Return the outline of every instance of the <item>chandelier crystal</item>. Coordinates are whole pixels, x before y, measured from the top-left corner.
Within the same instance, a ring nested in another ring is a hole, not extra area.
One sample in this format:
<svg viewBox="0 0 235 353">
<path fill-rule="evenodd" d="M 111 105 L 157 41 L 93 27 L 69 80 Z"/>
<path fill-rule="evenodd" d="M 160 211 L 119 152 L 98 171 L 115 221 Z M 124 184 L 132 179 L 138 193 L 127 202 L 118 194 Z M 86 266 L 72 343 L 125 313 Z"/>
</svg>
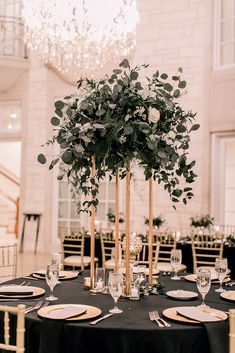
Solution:
<svg viewBox="0 0 235 353">
<path fill-rule="evenodd" d="M 92 76 L 110 62 L 116 62 L 122 57 L 126 57 L 135 47 L 135 37 L 136 25 L 139 19 L 135 0 L 36 0 L 23 0 L 23 6 L 22 15 L 25 25 L 25 41 L 28 47 L 37 52 L 44 62 L 57 70 L 71 82 L 75 82 L 80 78 L 86 76 Z"/>
</svg>

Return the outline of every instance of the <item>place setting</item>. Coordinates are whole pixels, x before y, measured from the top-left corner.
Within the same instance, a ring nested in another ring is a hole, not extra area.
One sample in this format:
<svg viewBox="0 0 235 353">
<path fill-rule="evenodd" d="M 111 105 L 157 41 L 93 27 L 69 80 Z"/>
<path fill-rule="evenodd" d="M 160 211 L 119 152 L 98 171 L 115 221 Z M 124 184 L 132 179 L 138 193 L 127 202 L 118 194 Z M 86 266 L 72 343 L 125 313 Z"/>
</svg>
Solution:
<svg viewBox="0 0 235 353">
<path fill-rule="evenodd" d="M 195 324 L 222 321 L 227 320 L 228 316 L 225 312 L 209 307 L 205 302 L 205 298 L 211 287 L 211 273 L 210 269 L 204 268 L 197 268 L 196 281 L 197 288 L 202 297 L 202 303 L 198 306 L 188 306 L 172 307 L 168 308 L 163 311 L 163 315 L 168 318 L 178 322 Z M 196 292 L 192 292 L 180 290 L 170 291 L 171 292 L 165 293 L 170 297 L 180 300 L 186 300 L 199 297 Z"/>
<path fill-rule="evenodd" d="M 58 266 L 59 272 L 59 280 L 67 280 L 74 279 L 78 277 L 79 271 L 66 271 L 62 270 L 61 271 L 63 262 L 62 259 L 62 254 L 58 253 L 54 253 L 53 252 L 51 261 L 57 266 Z M 36 271 L 35 271 L 30 275 L 34 278 L 37 279 L 41 279 L 45 280 L 46 278 L 46 269 L 41 269 Z"/>
</svg>

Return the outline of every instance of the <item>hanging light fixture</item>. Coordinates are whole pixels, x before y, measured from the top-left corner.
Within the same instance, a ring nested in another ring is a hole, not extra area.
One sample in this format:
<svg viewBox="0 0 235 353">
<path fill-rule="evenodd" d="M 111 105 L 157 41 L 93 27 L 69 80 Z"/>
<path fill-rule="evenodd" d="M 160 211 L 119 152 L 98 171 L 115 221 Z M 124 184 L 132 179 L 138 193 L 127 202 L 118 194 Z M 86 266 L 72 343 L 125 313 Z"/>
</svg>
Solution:
<svg viewBox="0 0 235 353">
<path fill-rule="evenodd" d="M 58 71 L 71 82 L 75 82 L 81 77 L 95 75 L 96 72 L 110 62 L 116 62 L 121 57 L 125 57 L 135 48 L 135 35 L 136 25 L 139 19 L 135 0 L 59 0 L 23 0 L 23 6 L 22 15 L 25 25 L 25 41 L 28 47 L 37 52 L 45 63 L 50 65 Z"/>
</svg>

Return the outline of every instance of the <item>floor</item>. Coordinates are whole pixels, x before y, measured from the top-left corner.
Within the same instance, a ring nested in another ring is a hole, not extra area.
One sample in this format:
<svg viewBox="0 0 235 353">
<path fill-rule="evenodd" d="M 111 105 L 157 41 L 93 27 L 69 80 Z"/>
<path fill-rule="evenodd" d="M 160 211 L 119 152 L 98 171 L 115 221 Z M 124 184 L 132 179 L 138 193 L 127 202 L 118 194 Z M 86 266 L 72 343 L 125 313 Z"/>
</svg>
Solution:
<svg viewBox="0 0 235 353">
<path fill-rule="evenodd" d="M 51 257 L 51 253 L 46 254 L 44 253 L 40 253 L 36 254 L 32 253 L 26 253 L 18 253 L 17 260 L 17 277 L 20 277 L 25 276 L 31 274 L 33 271 L 41 269 L 45 269 L 46 265 L 50 263 Z"/>
</svg>

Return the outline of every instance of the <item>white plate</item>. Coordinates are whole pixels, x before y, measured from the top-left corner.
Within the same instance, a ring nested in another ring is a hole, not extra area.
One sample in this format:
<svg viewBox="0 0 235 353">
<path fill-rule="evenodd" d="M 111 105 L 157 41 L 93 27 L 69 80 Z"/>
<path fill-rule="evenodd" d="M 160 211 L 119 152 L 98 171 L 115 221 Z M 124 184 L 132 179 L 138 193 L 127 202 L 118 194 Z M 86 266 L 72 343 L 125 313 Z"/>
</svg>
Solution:
<svg viewBox="0 0 235 353">
<path fill-rule="evenodd" d="M 198 297 L 198 293 L 190 291 L 178 290 L 174 290 L 166 292 L 167 296 L 168 296 L 175 299 L 180 300 L 190 300 L 190 299 Z"/>
</svg>

